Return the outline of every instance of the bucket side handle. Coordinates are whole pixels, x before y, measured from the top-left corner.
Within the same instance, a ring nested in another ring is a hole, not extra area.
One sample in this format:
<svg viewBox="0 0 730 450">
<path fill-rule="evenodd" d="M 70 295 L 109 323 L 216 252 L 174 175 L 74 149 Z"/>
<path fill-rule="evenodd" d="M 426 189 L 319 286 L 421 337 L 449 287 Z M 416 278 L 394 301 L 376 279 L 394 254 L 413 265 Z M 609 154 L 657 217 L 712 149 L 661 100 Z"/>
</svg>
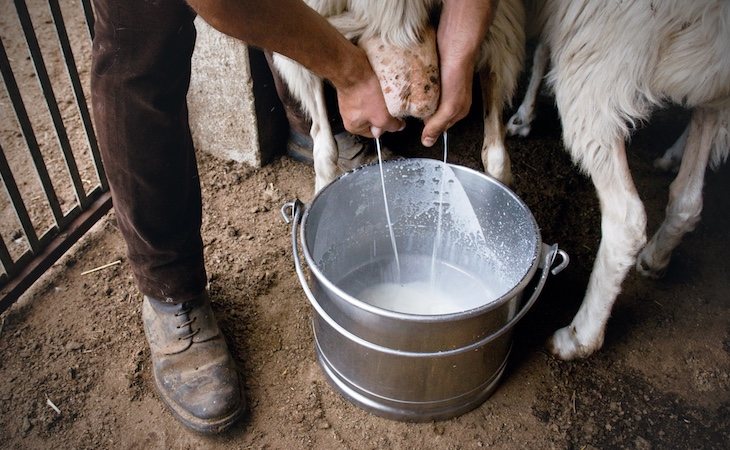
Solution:
<svg viewBox="0 0 730 450">
<path fill-rule="evenodd" d="M 299 199 L 295 199 L 286 203 L 282 206 L 280 211 L 283 218 L 286 224 L 290 224 L 296 220 L 300 214 L 300 211 L 303 206 L 303 204 Z"/>
<path fill-rule="evenodd" d="M 551 246 L 543 243 L 542 254 L 542 259 L 538 267 L 540 268 L 551 267 L 550 274 L 556 275 L 563 271 L 569 264 L 570 260 L 569 255 L 564 251 L 558 248 L 557 243 Z M 561 260 L 557 266 L 553 267 L 553 265 L 558 256 L 560 256 Z"/>
<path fill-rule="evenodd" d="M 317 302 L 308 284 L 300 259 L 297 236 L 297 228 L 299 224 L 304 206 L 302 202 L 297 199 L 282 205 L 281 212 L 286 223 L 292 225 L 292 231 L 291 236 L 294 262 L 296 271 L 303 289 L 310 304 L 325 321 L 338 332 L 355 342 L 367 348 L 388 353 L 411 354 L 415 356 L 423 356 L 427 354 L 389 349 L 363 339 L 347 330 L 330 317 L 326 311 Z M 448 351 L 434 353 L 434 355 L 443 356 L 455 352 L 464 352 L 476 349 L 498 338 L 509 331 L 524 317 L 534 304 L 542 291 L 549 274 L 555 275 L 562 271 L 569 263 L 569 257 L 567 253 L 559 249 L 557 244 L 550 245 L 542 243 L 539 266 L 542 270 L 540 278 L 531 295 L 514 317 L 510 320 L 497 331 L 465 347 Z M 561 259 L 557 266 L 552 267 L 559 255 Z"/>
<path fill-rule="evenodd" d="M 329 315 L 319 304 L 310 288 L 300 258 L 297 231 L 300 224 L 302 212 L 304 208 L 304 204 L 300 200 L 296 199 L 284 204 L 281 209 L 281 213 L 286 223 L 291 225 L 291 237 L 293 257 L 296 272 L 302 288 L 310 304 L 319 316 L 323 318 L 326 322 L 338 332 L 349 339 L 367 348 L 379 351 L 389 352 L 389 349 L 370 342 L 355 335 L 343 327 L 333 319 Z"/>
</svg>

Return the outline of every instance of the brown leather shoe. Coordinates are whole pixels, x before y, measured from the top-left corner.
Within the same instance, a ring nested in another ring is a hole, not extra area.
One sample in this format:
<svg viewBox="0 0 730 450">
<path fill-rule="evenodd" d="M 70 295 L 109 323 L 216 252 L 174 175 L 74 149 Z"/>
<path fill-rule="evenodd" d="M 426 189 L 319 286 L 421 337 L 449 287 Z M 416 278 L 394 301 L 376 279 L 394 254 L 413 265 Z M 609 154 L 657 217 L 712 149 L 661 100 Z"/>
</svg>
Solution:
<svg viewBox="0 0 730 450">
<path fill-rule="evenodd" d="M 358 167 L 378 160 L 374 144 L 374 140 L 343 131 L 334 135 L 339 154 L 337 165 L 342 171 L 350 171 Z M 293 159 L 311 165 L 313 164 L 313 142 L 310 136 L 302 134 L 292 129 L 290 132 L 287 144 L 287 155 Z M 392 152 L 386 148 L 381 148 L 383 160 L 392 159 L 394 156 Z"/>
<path fill-rule="evenodd" d="M 213 315 L 208 296 L 204 294 L 199 300 L 178 304 L 168 303 L 144 296 L 142 315 L 145 333 L 151 350 L 152 366 L 156 386 L 163 401 L 180 421 L 191 429 L 205 433 L 214 433 L 223 431 L 236 421 L 244 411 L 245 405 L 234 362 Z"/>
</svg>

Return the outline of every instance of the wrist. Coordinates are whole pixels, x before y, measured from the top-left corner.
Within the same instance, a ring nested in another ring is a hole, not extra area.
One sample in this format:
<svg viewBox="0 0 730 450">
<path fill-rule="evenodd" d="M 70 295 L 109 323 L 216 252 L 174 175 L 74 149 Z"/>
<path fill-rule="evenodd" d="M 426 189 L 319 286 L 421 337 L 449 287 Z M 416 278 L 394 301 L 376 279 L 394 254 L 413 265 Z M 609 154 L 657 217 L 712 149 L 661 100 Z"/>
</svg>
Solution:
<svg viewBox="0 0 730 450">
<path fill-rule="evenodd" d="M 440 61 L 440 68 L 442 85 L 450 81 L 455 83 L 458 80 L 463 83 L 468 80 L 469 84 L 474 75 L 476 64 L 475 60 L 472 58 L 460 58 L 456 59 L 448 59 Z"/>
<path fill-rule="evenodd" d="M 364 51 L 350 43 L 351 47 L 345 55 L 337 61 L 339 62 L 334 69 L 330 77 L 326 77 L 334 86 L 338 90 L 347 90 L 361 83 L 370 77 L 374 77 L 375 75 Z"/>
</svg>

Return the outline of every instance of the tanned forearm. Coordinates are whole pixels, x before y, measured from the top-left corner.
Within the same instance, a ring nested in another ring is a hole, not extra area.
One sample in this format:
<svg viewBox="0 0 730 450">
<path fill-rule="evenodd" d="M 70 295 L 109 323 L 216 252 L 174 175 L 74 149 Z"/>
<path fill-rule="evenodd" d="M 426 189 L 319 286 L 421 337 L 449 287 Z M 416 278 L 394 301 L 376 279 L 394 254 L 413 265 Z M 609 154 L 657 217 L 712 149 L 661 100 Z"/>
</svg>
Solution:
<svg viewBox="0 0 730 450">
<path fill-rule="evenodd" d="M 267 49 L 284 55 L 298 62 L 322 77 L 330 81 L 337 87 L 349 87 L 363 75 L 371 70 L 365 53 L 342 36 L 321 16 L 300 0 L 255 1 L 251 0 L 187 0 L 193 9 L 214 28 L 226 34 L 239 39 L 253 46 Z"/>
<path fill-rule="evenodd" d="M 499 0 L 444 0 L 444 3 L 438 29 L 438 46 L 440 54 L 440 61 L 442 65 L 466 65 L 473 70 L 481 45 L 484 41 L 488 30 L 493 20 L 497 5 Z"/>
</svg>

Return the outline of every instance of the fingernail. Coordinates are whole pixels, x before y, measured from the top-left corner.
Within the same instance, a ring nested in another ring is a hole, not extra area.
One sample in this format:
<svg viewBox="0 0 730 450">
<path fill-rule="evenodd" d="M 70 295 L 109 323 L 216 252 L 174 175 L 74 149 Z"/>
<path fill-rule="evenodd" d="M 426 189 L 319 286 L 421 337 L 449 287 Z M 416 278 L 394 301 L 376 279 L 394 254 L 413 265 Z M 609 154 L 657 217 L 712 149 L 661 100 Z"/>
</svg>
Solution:
<svg viewBox="0 0 730 450">
<path fill-rule="evenodd" d="M 381 128 L 373 126 L 371 126 L 370 130 L 372 134 L 375 138 L 379 138 L 382 135 L 383 131 Z"/>
<path fill-rule="evenodd" d="M 435 142 L 435 138 L 430 137 L 426 137 L 422 140 L 422 144 L 427 147 L 428 147 L 432 146 Z"/>
<path fill-rule="evenodd" d="M 406 123 L 404 122 L 403 121 L 401 126 L 397 131 L 399 132 L 404 130 L 406 126 Z"/>
</svg>

